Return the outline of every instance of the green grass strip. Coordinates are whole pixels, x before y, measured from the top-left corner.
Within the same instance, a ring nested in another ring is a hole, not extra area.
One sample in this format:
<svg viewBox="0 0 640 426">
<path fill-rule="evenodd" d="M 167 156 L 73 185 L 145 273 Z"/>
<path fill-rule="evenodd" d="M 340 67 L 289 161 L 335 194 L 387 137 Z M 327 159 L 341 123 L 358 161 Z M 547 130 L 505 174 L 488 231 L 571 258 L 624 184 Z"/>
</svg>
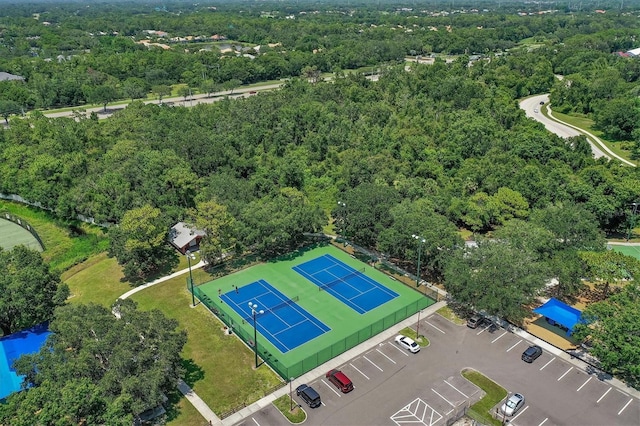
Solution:
<svg viewBox="0 0 640 426">
<path fill-rule="evenodd" d="M 294 400 L 293 403 L 293 410 L 291 410 L 292 405 L 291 396 L 287 394 L 277 399 L 273 403 L 278 409 L 291 423 L 296 424 L 303 423 L 306 419 L 306 412 L 302 409 L 299 406 Z"/>
<path fill-rule="evenodd" d="M 506 397 L 507 391 L 503 388 L 485 376 L 474 370 L 466 369 L 462 371 L 462 376 L 479 387 L 485 392 L 485 396 L 479 401 L 470 407 L 466 414 L 471 418 L 485 425 L 490 425 L 501 426 L 502 422 L 494 418 L 490 412 L 494 406 Z"/>
</svg>

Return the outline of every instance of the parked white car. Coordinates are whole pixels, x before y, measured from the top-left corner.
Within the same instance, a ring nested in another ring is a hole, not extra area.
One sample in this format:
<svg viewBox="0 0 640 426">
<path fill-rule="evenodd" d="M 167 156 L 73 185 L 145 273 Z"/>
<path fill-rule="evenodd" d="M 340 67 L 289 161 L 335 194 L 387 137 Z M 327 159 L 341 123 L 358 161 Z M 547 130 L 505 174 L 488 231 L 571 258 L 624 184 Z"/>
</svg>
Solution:
<svg viewBox="0 0 640 426">
<path fill-rule="evenodd" d="M 396 343 L 397 343 L 402 347 L 408 350 L 413 353 L 416 353 L 420 351 L 420 346 L 412 339 L 403 335 L 398 335 L 395 339 Z"/>
</svg>

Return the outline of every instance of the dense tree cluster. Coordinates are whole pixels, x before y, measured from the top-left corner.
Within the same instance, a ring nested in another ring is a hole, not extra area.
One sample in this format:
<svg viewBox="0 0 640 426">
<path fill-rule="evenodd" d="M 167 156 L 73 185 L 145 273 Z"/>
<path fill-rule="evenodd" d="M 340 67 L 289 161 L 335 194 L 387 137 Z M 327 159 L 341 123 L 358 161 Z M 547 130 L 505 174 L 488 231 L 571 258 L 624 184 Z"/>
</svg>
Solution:
<svg viewBox="0 0 640 426">
<path fill-rule="evenodd" d="M 24 386 L 31 386 L 30 390 L 13 394 L 0 408 L 0 424 L 11 425 L 55 424 L 62 425 L 93 424 L 131 425 L 138 415 L 163 403 L 169 392 L 173 392 L 182 373 L 180 353 L 186 341 L 186 333 L 176 330 L 177 320 L 167 319 L 160 311 L 139 312 L 134 302 L 126 300 L 117 302 L 114 308 L 119 317 L 106 308 L 96 305 L 71 305 L 58 309 L 50 327 L 52 333 L 38 354 L 22 356 L 16 364 L 16 371 L 25 376 Z"/>
</svg>

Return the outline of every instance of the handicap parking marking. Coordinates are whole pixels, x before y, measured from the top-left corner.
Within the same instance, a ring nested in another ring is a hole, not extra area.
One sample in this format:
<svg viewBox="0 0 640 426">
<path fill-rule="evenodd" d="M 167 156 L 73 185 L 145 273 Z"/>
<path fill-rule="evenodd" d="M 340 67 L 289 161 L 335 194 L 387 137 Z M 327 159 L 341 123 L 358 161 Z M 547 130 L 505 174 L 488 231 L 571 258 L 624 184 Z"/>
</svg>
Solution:
<svg viewBox="0 0 640 426">
<path fill-rule="evenodd" d="M 440 413 L 421 399 L 418 398 L 413 401 L 391 416 L 390 419 L 397 425 L 402 425 L 406 424 L 432 426 L 439 422 L 443 417 Z"/>
<path fill-rule="evenodd" d="M 506 352 L 509 352 L 523 341 L 521 340 L 518 341 L 518 342 L 513 345 L 508 349 L 507 348 Z"/>
<path fill-rule="evenodd" d="M 629 405 L 633 400 L 633 398 L 631 398 L 617 414 L 619 416 Z"/>
<path fill-rule="evenodd" d="M 596 402 L 596 403 L 600 403 L 601 400 L 610 392 L 612 388 L 610 387 Z"/>
<path fill-rule="evenodd" d="M 502 334 L 493 340 L 492 339 L 491 343 L 495 343 L 497 341 L 502 337 L 508 333 L 507 331 L 504 331 Z"/>
<path fill-rule="evenodd" d="M 381 351 L 378 349 L 375 350 L 380 353 L 380 354 L 386 358 L 391 362 L 394 364 L 397 364 L 393 359 L 389 357 Z M 404 354 L 408 356 L 408 352 L 407 354 L 406 351 L 402 351 Z M 398 349 L 400 349 L 399 347 Z"/>
<path fill-rule="evenodd" d="M 569 368 L 565 373 L 560 376 L 557 380 L 558 381 L 562 380 L 574 367 L 573 366 Z"/>
<path fill-rule="evenodd" d="M 372 361 L 365 355 L 364 354 L 363 358 L 373 365 L 375 367 L 380 371 L 383 372 L 384 370 Z"/>
<path fill-rule="evenodd" d="M 557 358 L 554 357 L 550 360 L 544 365 L 538 370 L 541 371 Z"/>
<path fill-rule="evenodd" d="M 351 363 L 349 365 L 352 367 L 368 380 L 370 380 L 370 378 L 361 371 Z"/>
</svg>

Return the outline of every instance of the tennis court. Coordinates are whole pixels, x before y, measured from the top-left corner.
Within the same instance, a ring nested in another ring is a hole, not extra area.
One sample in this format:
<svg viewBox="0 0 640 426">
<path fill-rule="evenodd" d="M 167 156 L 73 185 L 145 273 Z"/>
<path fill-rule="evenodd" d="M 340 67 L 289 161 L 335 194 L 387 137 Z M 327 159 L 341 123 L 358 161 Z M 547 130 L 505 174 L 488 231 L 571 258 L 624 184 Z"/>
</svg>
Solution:
<svg viewBox="0 0 640 426">
<path fill-rule="evenodd" d="M 18 245 L 24 245 L 33 250 L 42 251 L 42 247 L 36 238 L 26 229 L 25 229 L 20 225 L 4 218 L 0 218 L 0 246 L 5 250 L 11 250 Z"/>
<path fill-rule="evenodd" d="M 216 315 L 232 333 L 257 350 L 260 358 L 286 379 L 299 376 L 350 349 L 436 302 L 409 286 L 405 286 L 374 267 L 369 266 L 331 244 L 319 243 L 282 256 L 195 286 L 195 296 Z M 257 337 L 254 337 L 253 318 L 249 302 L 257 305 L 256 311 L 265 310 L 264 314 L 256 314 Z M 338 284 L 329 285 L 338 278 L 346 281 L 349 287 L 357 287 L 358 291 L 345 288 Z M 296 268 L 316 278 L 316 282 L 296 271 Z M 327 271 L 334 273 L 332 279 Z"/>
<path fill-rule="evenodd" d="M 631 256 L 640 259 L 640 246 L 634 246 L 630 245 L 626 246 L 620 245 L 613 245 L 612 243 L 609 247 L 612 249 L 625 255 Z"/>
<path fill-rule="evenodd" d="M 330 330 L 331 329 L 295 303 L 299 298 L 289 299 L 263 279 L 247 285 L 242 287 L 242 291 L 233 290 L 221 295 L 221 299 L 235 310 L 247 322 L 253 322 L 253 317 L 251 305 L 256 305 L 256 326 L 258 331 L 283 353 L 295 348 L 309 341 Z"/>
<path fill-rule="evenodd" d="M 385 303 L 399 295 L 364 274 L 366 269 L 357 270 L 345 264 L 329 254 L 321 256 L 296 266 L 292 269 L 316 285 L 320 291 L 326 291 L 359 313 L 363 314 Z"/>
</svg>

